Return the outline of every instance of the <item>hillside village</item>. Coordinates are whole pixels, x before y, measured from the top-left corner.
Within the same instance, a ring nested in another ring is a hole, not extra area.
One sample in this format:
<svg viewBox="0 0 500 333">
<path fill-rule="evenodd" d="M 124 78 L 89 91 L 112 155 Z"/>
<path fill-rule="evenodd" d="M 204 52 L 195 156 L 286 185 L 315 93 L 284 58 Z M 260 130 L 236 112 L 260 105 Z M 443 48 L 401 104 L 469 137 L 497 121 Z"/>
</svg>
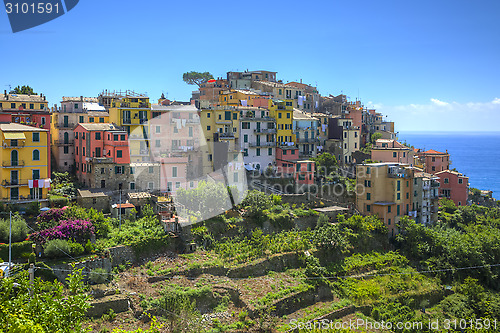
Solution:
<svg viewBox="0 0 500 333">
<path fill-rule="evenodd" d="M 0 258 L 17 264 L 3 267 L 4 276 L 23 276 L 30 266 L 35 277 L 65 282 L 75 267 L 92 290 L 81 295 L 86 305 L 74 318 L 74 325 L 86 325 L 95 331 L 106 332 L 119 326 L 129 329 L 157 329 L 163 320 L 170 331 L 202 332 L 243 331 L 299 331 L 291 322 L 303 325 L 322 319 L 334 320 L 361 319 L 371 322 L 396 318 L 419 321 L 460 318 L 465 313 L 476 318 L 498 319 L 498 309 L 475 307 L 467 287 L 473 285 L 493 304 L 497 298 L 497 268 L 490 267 L 500 255 L 494 244 L 499 241 L 497 203 L 490 192 L 469 188 L 469 178 L 453 167 L 449 151 L 423 150 L 398 140 L 396 125 L 376 110 L 342 95 L 321 95 L 317 87 L 300 82 L 282 82 L 274 71 L 227 72 L 227 78 L 204 77 L 188 101 L 170 101 L 163 94 L 156 100 L 135 91 L 104 90 L 97 96 L 63 97 L 58 105 L 50 106 L 45 95 L 21 89 L 0 94 L 0 131 L 2 136 Z M 12 211 L 15 230 L 9 252 L 8 223 Z M 446 245 L 449 240 L 474 247 L 468 251 Z M 469 266 L 481 267 L 481 271 L 462 271 Z M 460 309 L 449 310 L 460 299 Z M 479 220 L 482 227 L 471 227 Z"/>
</svg>

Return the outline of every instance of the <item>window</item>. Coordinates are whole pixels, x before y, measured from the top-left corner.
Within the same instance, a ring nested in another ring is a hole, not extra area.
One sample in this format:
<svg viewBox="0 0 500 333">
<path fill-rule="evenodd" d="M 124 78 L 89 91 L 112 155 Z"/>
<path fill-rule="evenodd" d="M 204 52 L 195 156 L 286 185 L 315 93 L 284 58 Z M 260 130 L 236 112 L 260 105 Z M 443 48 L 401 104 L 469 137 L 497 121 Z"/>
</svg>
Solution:
<svg viewBox="0 0 500 333">
<path fill-rule="evenodd" d="M 82 147 L 82 156 L 86 156 L 85 153 L 85 147 Z"/>
<path fill-rule="evenodd" d="M 246 134 L 245 133 L 243 139 L 244 137 L 244 142 L 247 143 L 248 141 L 248 135 Z"/>
<path fill-rule="evenodd" d="M 125 141 L 126 140 L 125 136 L 126 138 L 125 134 L 121 134 L 123 135 L 120 135 L 120 139 L 121 141 Z"/>
<path fill-rule="evenodd" d="M 210 131 L 211 130 L 211 126 L 208 125 L 207 127 L 207 131 Z"/>
<path fill-rule="evenodd" d="M 136 183 L 132 182 L 130 184 L 130 190 L 135 190 L 136 186 L 135 188 L 135 184 Z"/>
<path fill-rule="evenodd" d="M 14 109 L 16 108 L 16 104 L 15 103 L 11 103 L 11 108 Z"/>
<path fill-rule="evenodd" d="M 462 206 L 462 204 L 460 200 L 458 203 L 458 206 Z"/>
<path fill-rule="evenodd" d="M 84 116 L 79 116 L 79 123 L 84 123 Z"/>
<path fill-rule="evenodd" d="M 210 118 L 211 117 L 211 113 L 209 111 L 207 114 L 207 118 Z"/>
<path fill-rule="evenodd" d="M 432 168 L 432 171 L 435 171 L 435 166 L 432 166 L 431 170 Z"/>
<path fill-rule="evenodd" d="M 391 213 L 391 206 L 388 206 L 388 213 Z"/>
<path fill-rule="evenodd" d="M 102 117 L 100 117 L 99 120 L 100 123 L 104 123 L 104 118 Z"/>
<path fill-rule="evenodd" d="M 40 179 L 40 170 L 32 170 L 32 179 Z"/>
<path fill-rule="evenodd" d="M 233 114 L 233 120 L 237 120 L 237 114 L 235 111 Z"/>
<path fill-rule="evenodd" d="M 367 212 L 370 212 L 371 210 L 371 205 L 367 205 L 366 208 Z"/>
<path fill-rule="evenodd" d="M 459 184 L 463 184 L 463 179 L 461 178 L 459 178 L 458 181 Z"/>
<path fill-rule="evenodd" d="M 178 128 L 176 127 L 174 127 L 173 130 L 174 133 L 178 133 Z"/>
<path fill-rule="evenodd" d="M 46 118 L 45 117 L 41 117 L 41 122 L 42 126 L 46 124 Z"/>
<path fill-rule="evenodd" d="M 32 135 L 32 141 L 35 142 L 40 142 L 40 133 L 36 132 L 35 131 Z"/>
<path fill-rule="evenodd" d="M 172 167 L 172 177 L 177 177 L 177 167 Z"/>
<path fill-rule="evenodd" d="M 100 132 L 96 132 L 95 135 L 95 139 L 97 140 L 101 140 L 101 133 Z"/>
<path fill-rule="evenodd" d="M 189 137 L 193 137 L 193 127 L 189 127 L 188 129 L 188 133 Z"/>
<path fill-rule="evenodd" d="M 365 180 L 365 187 L 371 187 L 371 181 L 369 180 Z"/>
<path fill-rule="evenodd" d="M 154 167 L 153 166 L 149 166 L 148 169 L 148 171 L 151 175 L 154 171 Z"/>
<path fill-rule="evenodd" d="M 102 174 L 105 174 L 105 168 L 101 168 L 100 172 L 101 171 L 100 173 Z"/>
<path fill-rule="evenodd" d="M 371 173 L 371 168 L 369 167 L 366 168 L 366 173 L 369 174 Z"/>
<path fill-rule="evenodd" d="M 190 181 L 190 188 L 193 188 L 194 186 L 194 182 L 192 181 Z"/>
<path fill-rule="evenodd" d="M 39 161 L 40 159 L 40 153 L 38 149 L 34 149 L 36 150 L 33 150 L 32 157 L 33 161 Z"/>
<path fill-rule="evenodd" d="M 445 184 L 448 184 L 449 182 L 449 178 L 445 178 L 444 181 Z"/>
<path fill-rule="evenodd" d="M 243 151 L 244 156 L 248 156 L 248 149 L 244 149 L 244 153 Z"/>
<path fill-rule="evenodd" d="M 401 198 L 401 194 L 399 193 L 397 193 L 397 200 L 400 200 Z"/>
<path fill-rule="evenodd" d="M 435 157 L 432 157 L 432 162 L 435 162 Z"/>
<path fill-rule="evenodd" d="M 391 219 L 388 219 L 388 225 L 391 225 Z"/>
<path fill-rule="evenodd" d="M 115 174 L 123 174 L 123 167 L 121 166 L 115 166 Z"/>
<path fill-rule="evenodd" d="M 210 161 L 211 163 L 212 159 L 212 154 L 209 154 L 208 157 L 208 161 Z"/>
<path fill-rule="evenodd" d="M 397 205 L 397 216 L 401 215 L 400 214 L 400 205 Z"/>
<path fill-rule="evenodd" d="M 69 148 L 67 145 L 63 147 L 64 154 L 68 154 L 69 152 Z"/>
<path fill-rule="evenodd" d="M 250 129 L 250 122 L 242 122 L 242 129 Z"/>
<path fill-rule="evenodd" d="M 295 155 L 296 150 L 294 149 L 292 149 L 291 152 L 292 155 Z"/>
<path fill-rule="evenodd" d="M 117 158 L 122 158 L 122 150 L 117 150 Z"/>
<path fill-rule="evenodd" d="M 397 191 L 400 191 L 401 189 L 401 182 L 399 179 L 397 182 Z"/>
<path fill-rule="evenodd" d="M 148 189 L 153 190 L 154 188 L 154 182 L 148 182 Z M 177 187 L 177 182 L 176 185 Z"/>
<path fill-rule="evenodd" d="M 94 117 L 89 117 L 89 123 L 93 123 L 94 121 Z"/>
<path fill-rule="evenodd" d="M 307 170 L 308 172 L 312 171 L 312 165 L 313 164 L 309 163 L 307 165 Z"/>
<path fill-rule="evenodd" d="M 407 192 L 406 195 L 406 199 L 409 199 L 409 192 Z"/>
<path fill-rule="evenodd" d="M 278 113 L 278 118 L 281 119 L 282 117 L 282 113 L 280 113 L 282 112 Z"/>
<path fill-rule="evenodd" d="M 396 158 L 397 157 L 397 153 L 395 152 L 393 152 L 393 158 Z"/>
<path fill-rule="evenodd" d="M 172 191 L 172 182 L 167 182 L 167 191 Z"/>
<path fill-rule="evenodd" d="M 272 154 L 272 148 L 268 148 L 268 155 L 271 156 Z"/>
<path fill-rule="evenodd" d="M 287 112 L 287 119 L 290 119 L 291 117 L 291 113 Z"/>
<path fill-rule="evenodd" d="M 78 139 L 78 132 L 75 132 L 75 139 Z"/>
<path fill-rule="evenodd" d="M 29 103 L 29 108 L 32 109 L 34 109 L 34 105 L 32 102 L 30 105 Z"/>
<path fill-rule="evenodd" d="M 130 167 L 130 172 L 131 176 L 133 173 L 134 175 L 135 169 L 134 167 Z"/>
<path fill-rule="evenodd" d="M 233 182 L 236 183 L 239 181 L 238 173 L 236 171 L 233 175 Z"/>
<path fill-rule="evenodd" d="M 79 148 L 77 145 L 76 150 L 76 155 L 80 154 L 79 153 Z"/>
<path fill-rule="evenodd" d="M 371 193 L 367 193 L 367 197 L 366 198 L 367 200 L 371 200 Z"/>
<path fill-rule="evenodd" d="M 180 182 L 176 182 L 175 184 L 175 188 L 178 189 L 180 188 L 181 183 Z"/>
<path fill-rule="evenodd" d="M 257 148 L 256 151 L 256 156 L 261 156 L 260 153 L 260 148 Z"/>
<path fill-rule="evenodd" d="M 113 141 L 118 141 L 119 139 L 119 135 L 118 134 L 114 134 L 113 137 Z"/>
<path fill-rule="evenodd" d="M 74 109 L 78 109 L 78 103 L 75 103 L 74 105 Z"/>
</svg>

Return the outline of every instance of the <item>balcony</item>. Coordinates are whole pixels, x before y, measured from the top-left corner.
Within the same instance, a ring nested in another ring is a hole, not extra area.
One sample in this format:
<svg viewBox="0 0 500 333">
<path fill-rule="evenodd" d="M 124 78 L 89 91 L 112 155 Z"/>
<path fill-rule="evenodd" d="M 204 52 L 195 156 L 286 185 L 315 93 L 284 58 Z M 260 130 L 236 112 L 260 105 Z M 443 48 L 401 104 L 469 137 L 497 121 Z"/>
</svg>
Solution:
<svg viewBox="0 0 500 333">
<path fill-rule="evenodd" d="M 25 166 L 25 162 L 23 160 L 19 160 L 17 161 L 4 161 L 2 162 L 2 166 L 6 168 L 20 168 Z"/>
<path fill-rule="evenodd" d="M 76 126 L 76 124 L 72 123 L 56 123 L 54 124 L 55 128 L 62 129 L 74 129 Z"/>
<path fill-rule="evenodd" d="M 113 159 L 112 158 L 104 157 L 87 157 L 86 160 L 86 162 L 99 163 L 113 163 Z"/>
<path fill-rule="evenodd" d="M 29 196 L 20 196 L 18 197 L 4 197 L 0 198 L 0 201 L 12 204 L 19 203 L 42 202 L 45 202 L 49 200 L 46 198 L 34 199 L 33 197 Z"/>
<path fill-rule="evenodd" d="M 216 120 L 216 124 L 232 124 L 232 120 L 226 120 L 218 119 L 220 120 Z"/>
<path fill-rule="evenodd" d="M 249 143 L 249 147 L 275 147 L 276 143 L 274 142 L 262 142 L 258 143 Z"/>
<path fill-rule="evenodd" d="M 276 133 L 276 129 L 274 128 L 258 128 L 253 131 L 256 133 L 267 134 L 271 134 Z"/>
<path fill-rule="evenodd" d="M 15 143 L 12 142 L 12 140 L 6 141 L 8 140 L 4 140 L 3 143 L 3 148 L 6 149 L 13 149 L 22 148 L 25 146 L 25 142 L 23 141 L 18 141 Z"/>
<path fill-rule="evenodd" d="M 219 138 L 222 139 L 235 139 L 235 137 L 233 133 L 219 133 Z"/>
<path fill-rule="evenodd" d="M 8 180 L 3 180 L 1 184 L 4 187 L 13 187 L 28 186 L 28 180 L 12 179 L 10 181 Z"/>
<path fill-rule="evenodd" d="M 54 141 L 55 145 L 62 146 L 70 145 L 74 145 L 74 140 L 70 140 L 66 141 L 62 140 L 56 140 Z"/>
</svg>

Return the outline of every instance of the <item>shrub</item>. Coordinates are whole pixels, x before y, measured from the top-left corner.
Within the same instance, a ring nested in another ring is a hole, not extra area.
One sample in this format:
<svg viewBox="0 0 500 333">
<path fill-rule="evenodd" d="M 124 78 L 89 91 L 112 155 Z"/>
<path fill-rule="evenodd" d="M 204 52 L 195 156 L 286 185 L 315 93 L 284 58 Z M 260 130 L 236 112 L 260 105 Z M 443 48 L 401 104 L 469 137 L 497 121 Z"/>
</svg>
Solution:
<svg viewBox="0 0 500 333">
<path fill-rule="evenodd" d="M 29 256 L 29 254 L 32 250 L 32 242 L 30 241 L 24 241 L 22 242 L 12 243 L 12 257 L 13 259 L 17 259 L 22 258 L 26 256 Z M 8 249 L 9 245 L 8 244 L 0 243 L 0 259 L 7 261 L 8 259 Z"/>
<path fill-rule="evenodd" d="M 109 273 L 103 268 L 97 268 L 93 270 L 92 270 L 90 274 L 89 279 L 92 282 L 90 283 L 99 284 L 105 283 L 108 279 L 108 277 Z"/>
<path fill-rule="evenodd" d="M 88 253 L 93 253 L 95 249 L 95 247 L 89 239 L 85 245 L 85 251 Z"/>
<path fill-rule="evenodd" d="M 70 248 L 70 252 L 72 256 L 78 256 L 82 255 L 85 251 L 84 246 L 83 248 L 82 244 L 75 242 L 71 242 L 71 241 L 69 242 Z"/>
<path fill-rule="evenodd" d="M 12 242 L 19 242 L 25 240 L 28 232 L 28 228 L 25 220 L 18 214 L 14 214 L 12 217 Z M 0 240 L 7 243 L 9 240 L 10 218 L 5 219 L 0 219 Z"/>
<path fill-rule="evenodd" d="M 65 209 L 59 208 L 55 208 L 48 210 L 41 213 L 37 218 L 37 229 L 40 230 L 51 228 L 58 225 L 61 220 L 63 219 L 63 214 L 64 216 Z"/>
<path fill-rule="evenodd" d="M 77 242 L 83 242 L 91 237 L 94 233 L 94 228 L 91 222 L 86 220 L 65 220 L 60 222 L 58 226 L 36 232 L 31 235 L 32 240 L 40 244 L 44 244 L 46 242 L 50 240 L 57 239 L 63 239 L 67 240 L 72 239 Z"/>
<path fill-rule="evenodd" d="M 44 252 L 45 256 L 53 258 L 60 257 L 68 256 L 71 252 L 71 248 L 69 242 L 65 240 L 61 239 L 54 239 L 47 242 L 44 247 Z"/>
</svg>

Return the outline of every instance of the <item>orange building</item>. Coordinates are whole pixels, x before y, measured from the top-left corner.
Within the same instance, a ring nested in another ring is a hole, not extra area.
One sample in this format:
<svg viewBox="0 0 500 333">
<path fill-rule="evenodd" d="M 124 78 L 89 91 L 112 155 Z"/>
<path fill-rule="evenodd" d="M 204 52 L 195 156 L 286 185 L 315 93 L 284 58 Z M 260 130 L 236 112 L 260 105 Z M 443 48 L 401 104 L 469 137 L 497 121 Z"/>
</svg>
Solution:
<svg viewBox="0 0 500 333">
<path fill-rule="evenodd" d="M 451 163 L 450 156 L 447 150 L 445 153 L 430 149 L 426 151 L 417 153 L 418 161 L 421 165 L 424 165 L 425 172 L 432 174 L 449 169 Z"/>
</svg>

